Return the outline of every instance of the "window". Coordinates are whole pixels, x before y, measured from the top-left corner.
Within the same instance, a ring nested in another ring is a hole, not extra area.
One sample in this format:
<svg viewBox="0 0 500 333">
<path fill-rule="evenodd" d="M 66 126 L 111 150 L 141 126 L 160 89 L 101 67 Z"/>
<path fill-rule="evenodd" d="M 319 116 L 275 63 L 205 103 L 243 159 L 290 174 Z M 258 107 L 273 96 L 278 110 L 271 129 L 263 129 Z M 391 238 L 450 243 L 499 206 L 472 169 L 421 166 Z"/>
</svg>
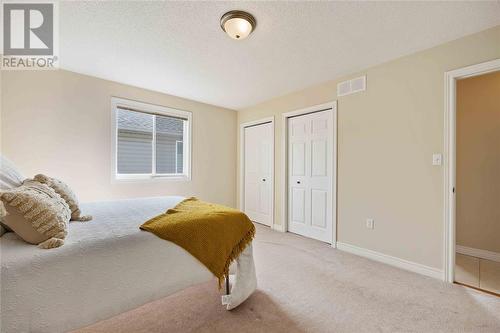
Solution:
<svg viewBox="0 0 500 333">
<path fill-rule="evenodd" d="M 157 178 L 190 179 L 190 151 L 190 127 L 191 113 L 183 111 L 121 99 L 112 98 L 113 126 L 113 155 L 114 161 L 113 179 L 153 179 Z"/>
<path fill-rule="evenodd" d="M 183 141 L 176 141 L 176 168 L 177 172 L 181 172 L 179 171 L 183 169 Z"/>
</svg>

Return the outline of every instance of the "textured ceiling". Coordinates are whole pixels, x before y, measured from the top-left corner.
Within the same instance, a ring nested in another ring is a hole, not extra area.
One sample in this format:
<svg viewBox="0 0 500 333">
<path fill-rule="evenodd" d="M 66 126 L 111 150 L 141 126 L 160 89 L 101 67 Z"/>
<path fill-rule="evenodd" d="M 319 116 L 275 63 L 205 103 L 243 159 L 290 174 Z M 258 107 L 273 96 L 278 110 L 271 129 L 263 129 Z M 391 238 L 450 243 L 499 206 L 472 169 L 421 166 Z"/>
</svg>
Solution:
<svg viewBox="0 0 500 333">
<path fill-rule="evenodd" d="M 500 24 L 500 1 L 486 2 L 60 2 L 60 50 L 61 68 L 225 107 L 239 109 L 374 65 Z M 224 12 L 234 9 L 247 10 L 257 18 L 257 29 L 248 39 L 241 41 L 232 40 L 221 31 L 218 20 Z"/>
</svg>

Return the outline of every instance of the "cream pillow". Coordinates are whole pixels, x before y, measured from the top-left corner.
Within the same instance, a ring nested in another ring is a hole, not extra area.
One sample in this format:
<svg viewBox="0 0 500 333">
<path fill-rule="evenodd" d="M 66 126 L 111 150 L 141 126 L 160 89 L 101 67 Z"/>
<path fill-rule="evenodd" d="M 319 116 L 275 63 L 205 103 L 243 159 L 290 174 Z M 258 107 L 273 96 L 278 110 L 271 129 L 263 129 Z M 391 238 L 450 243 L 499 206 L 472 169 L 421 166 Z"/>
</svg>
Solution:
<svg viewBox="0 0 500 333">
<path fill-rule="evenodd" d="M 2 202 L 0 200 L 0 236 L 1 236 L 8 231 L 3 225 L 3 219 L 7 212 L 6 211 Z"/>
<path fill-rule="evenodd" d="M 14 164 L 8 159 L 4 156 L 0 154 L 0 190 L 5 190 L 17 187 L 22 185 L 22 183 L 26 178 L 19 172 Z"/>
<path fill-rule="evenodd" d="M 5 190 L 21 186 L 23 181 L 26 178 L 20 173 L 12 162 L 4 156 L 0 154 L 0 190 Z M 0 201 L 0 236 L 2 236 L 5 232 L 10 231 L 4 227 L 3 222 L 3 218 L 6 213 L 5 209 Z"/>
<path fill-rule="evenodd" d="M 64 244 L 64 239 L 67 234 L 67 228 L 71 214 L 69 207 L 63 198 L 51 188 L 44 184 L 30 180 L 25 180 L 22 186 L 0 192 L 0 198 L 8 215 L 3 218 L 3 222 L 20 237 L 27 242 L 33 244 L 37 244 L 42 248 L 49 248 L 58 247 Z"/>
<path fill-rule="evenodd" d="M 37 174 L 34 178 L 34 180 L 47 185 L 50 187 L 64 199 L 68 205 L 71 211 L 71 220 L 76 221 L 88 221 L 92 219 L 92 216 L 88 215 L 82 215 L 80 210 L 78 200 L 76 195 L 67 184 L 57 179 L 46 176 L 42 174 Z"/>
</svg>

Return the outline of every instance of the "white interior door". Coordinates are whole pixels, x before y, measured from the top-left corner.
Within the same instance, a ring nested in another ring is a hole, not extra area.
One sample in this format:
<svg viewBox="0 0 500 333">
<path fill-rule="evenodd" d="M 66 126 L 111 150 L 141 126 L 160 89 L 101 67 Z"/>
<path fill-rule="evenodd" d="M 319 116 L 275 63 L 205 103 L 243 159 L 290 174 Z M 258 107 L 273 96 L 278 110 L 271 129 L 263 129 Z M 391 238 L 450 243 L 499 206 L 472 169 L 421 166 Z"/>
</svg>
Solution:
<svg viewBox="0 0 500 333">
<path fill-rule="evenodd" d="M 274 181 L 273 176 L 273 146 L 274 142 L 273 135 L 273 123 L 265 123 L 244 128 L 244 210 L 247 215 L 252 221 L 270 226 L 272 222 L 272 215 L 273 185 Z"/>
<path fill-rule="evenodd" d="M 288 119 L 288 231 L 330 243 L 333 241 L 332 194 L 333 189 L 332 176 L 333 150 L 333 130 L 332 113 L 328 111 L 322 111 L 294 117 Z"/>
</svg>

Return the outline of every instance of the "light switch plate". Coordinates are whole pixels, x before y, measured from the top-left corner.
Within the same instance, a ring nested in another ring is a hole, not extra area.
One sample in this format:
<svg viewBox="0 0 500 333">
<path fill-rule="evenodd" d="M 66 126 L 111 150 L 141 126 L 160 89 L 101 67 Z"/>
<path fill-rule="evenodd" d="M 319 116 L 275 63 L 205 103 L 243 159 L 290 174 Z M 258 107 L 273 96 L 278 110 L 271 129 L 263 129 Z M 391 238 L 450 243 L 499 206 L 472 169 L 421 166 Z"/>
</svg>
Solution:
<svg viewBox="0 0 500 333">
<path fill-rule="evenodd" d="M 366 219 L 366 227 L 369 229 L 374 229 L 374 219 L 368 218 L 370 219 Z"/>
<path fill-rule="evenodd" d="M 443 165 L 442 164 L 442 154 L 438 153 L 434 153 L 432 157 L 432 165 L 437 166 Z"/>
</svg>

